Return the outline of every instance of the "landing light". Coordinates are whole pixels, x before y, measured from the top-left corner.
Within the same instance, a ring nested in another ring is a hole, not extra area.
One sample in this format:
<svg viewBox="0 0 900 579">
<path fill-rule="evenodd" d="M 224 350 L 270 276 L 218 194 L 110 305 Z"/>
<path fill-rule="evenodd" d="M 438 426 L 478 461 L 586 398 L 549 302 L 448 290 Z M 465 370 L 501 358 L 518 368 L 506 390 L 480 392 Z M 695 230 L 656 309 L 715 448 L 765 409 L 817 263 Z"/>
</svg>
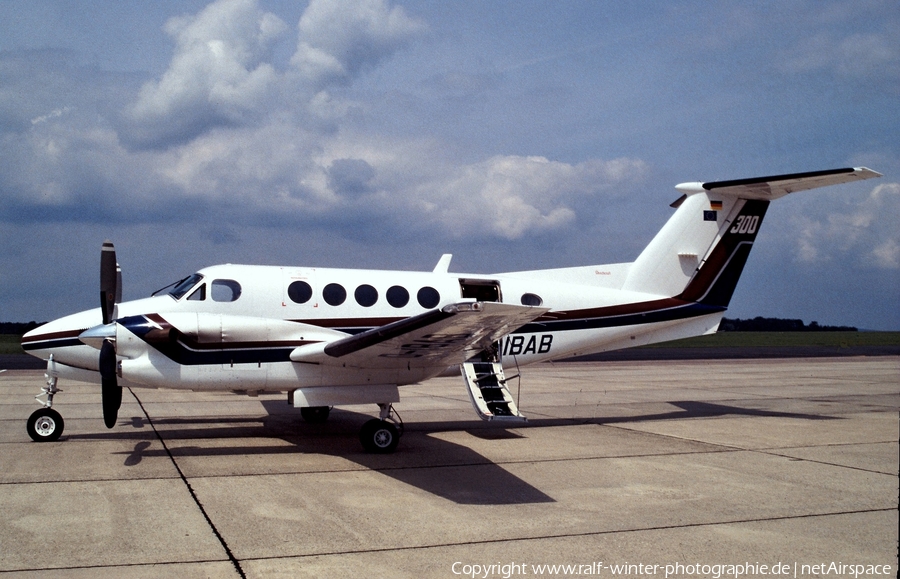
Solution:
<svg viewBox="0 0 900 579">
<path fill-rule="evenodd" d="M 472 302 L 468 303 L 461 303 L 447 306 L 442 310 L 447 313 L 476 312 L 480 312 L 483 308 L 483 304 L 480 302 Z"/>
</svg>

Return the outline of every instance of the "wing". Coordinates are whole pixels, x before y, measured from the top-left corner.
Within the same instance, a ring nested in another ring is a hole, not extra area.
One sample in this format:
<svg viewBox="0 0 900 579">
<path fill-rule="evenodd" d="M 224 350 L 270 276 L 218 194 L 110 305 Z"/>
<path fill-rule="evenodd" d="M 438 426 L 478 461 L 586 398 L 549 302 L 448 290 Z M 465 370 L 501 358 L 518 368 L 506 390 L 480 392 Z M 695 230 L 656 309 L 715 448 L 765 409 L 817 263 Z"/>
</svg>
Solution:
<svg viewBox="0 0 900 579">
<path fill-rule="evenodd" d="M 355 335 L 329 342 L 298 347 L 290 355 L 291 361 L 379 368 L 388 368 L 397 366 L 434 367 L 445 367 L 463 362 L 478 352 L 490 346 L 493 342 L 546 313 L 549 309 L 490 302 L 463 302 L 401 320 Z"/>
<path fill-rule="evenodd" d="M 709 191 L 724 195 L 731 195 L 746 199 L 752 199 L 773 200 L 794 192 L 883 176 L 881 174 L 864 167 L 838 169 L 736 180 L 700 183 L 682 183 L 675 188 L 687 194 L 696 192 Z"/>
</svg>

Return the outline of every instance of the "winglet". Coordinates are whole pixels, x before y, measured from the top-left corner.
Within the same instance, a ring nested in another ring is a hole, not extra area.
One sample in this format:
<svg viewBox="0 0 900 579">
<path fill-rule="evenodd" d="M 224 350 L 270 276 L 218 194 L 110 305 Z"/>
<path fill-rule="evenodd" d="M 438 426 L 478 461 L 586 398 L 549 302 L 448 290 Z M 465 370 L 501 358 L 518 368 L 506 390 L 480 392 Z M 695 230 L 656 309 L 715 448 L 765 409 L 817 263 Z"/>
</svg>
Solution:
<svg viewBox="0 0 900 579">
<path fill-rule="evenodd" d="M 444 274 L 448 273 L 450 262 L 452 258 L 452 254 L 443 254 L 442 256 L 434 268 L 433 273 Z"/>
</svg>

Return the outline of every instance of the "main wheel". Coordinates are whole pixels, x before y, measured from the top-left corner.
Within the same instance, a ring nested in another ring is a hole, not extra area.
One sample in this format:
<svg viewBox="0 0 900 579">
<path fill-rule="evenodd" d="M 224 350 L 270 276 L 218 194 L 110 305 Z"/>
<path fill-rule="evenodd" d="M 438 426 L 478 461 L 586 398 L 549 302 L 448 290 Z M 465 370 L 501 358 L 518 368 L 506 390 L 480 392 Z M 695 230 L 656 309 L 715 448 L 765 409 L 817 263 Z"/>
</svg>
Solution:
<svg viewBox="0 0 900 579">
<path fill-rule="evenodd" d="M 37 442 L 42 442 L 55 441 L 59 439 L 64 429 L 64 422 L 62 416 L 56 411 L 51 408 L 41 408 L 32 413 L 27 422 L 27 430 L 30 437 Z"/>
<path fill-rule="evenodd" d="M 330 413 L 331 407 L 327 406 L 320 406 L 316 407 L 301 407 L 300 412 L 303 419 L 309 423 L 322 423 L 326 421 Z"/>
<path fill-rule="evenodd" d="M 378 419 L 372 419 L 364 424 L 360 432 L 360 440 L 364 449 L 368 452 L 385 454 L 393 452 L 396 448 L 399 442 L 399 434 L 397 429 L 392 423 Z"/>
</svg>

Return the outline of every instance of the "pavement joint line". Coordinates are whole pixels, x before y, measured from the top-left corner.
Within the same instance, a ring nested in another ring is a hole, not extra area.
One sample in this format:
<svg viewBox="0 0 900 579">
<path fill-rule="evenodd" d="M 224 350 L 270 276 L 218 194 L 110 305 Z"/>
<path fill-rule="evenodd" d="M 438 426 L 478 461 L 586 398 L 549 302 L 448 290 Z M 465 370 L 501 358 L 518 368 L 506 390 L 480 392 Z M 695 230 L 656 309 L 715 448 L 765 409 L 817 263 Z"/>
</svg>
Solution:
<svg viewBox="0 0 900 579">
<path fill-rule="evenodd" d="M 135 399 L 140 407 L 153 431 L 162 445 L 172 463 L 181 479 L 184 483 L 189 493 L 215 536 L 222 546 L 228 558 L 241 578 L 246 579 L 246 575 L 243 570 L 238 560 L 232 552 L 224 538 L 218 530 L 207 512 L 203 506 L 192 486 L 178 464 L 168 447 L 165 441 L 157 430 L 141 401 L 131 388 L 127 388 Z"/>
<path fill-rule="evenodd" d="M 361 466 L 338 469 L 261 473 L 220 474 L 212 475 L 199 475 L 190 478 L 197 479 L 238 478 L 245 477 L 275 477 L 279 476 L 336 474 L 352 472 L 386 472 L 408 470 L 428 470 L 446 468 L 459 468 L 512 465 L 531 464 L 542 464 L 599 460 L 612 460 L 632 458 L 661 457 L 701 454 L 711 454 L 735 452 L 746 452 L 746 449 L 714 449 L 706 451 L 693 451 L 662 453 L 655 453 L 628 455 L 575 457 L 552 459 L 505 461 L 493 461 L 445 464 L 386 467 L 381 468 Z"/>
<path fill-rule="evenodd" d="M 171 565 L 187 565 L 211 563 L 224 563 L 222 559 L 200 559 L 188 561 L 161 561 L 126 563 L 118 563 L 87 565 L 75 565 L 59 567 L 43 567 L 12 569 L 4 569 L 0 570 L 0 576 L 7 574 L 29 572 L 56 571 L 90 569 L 118 568 L 120 569 L 150 566 Z"/>
<path fill-rule="evenodd" d="M 279 476 L 334 474 L 353 472 L 386 472 L 406 470 L 428 470 L 446 468 L 457 468 L 530 464 L 542 464 L 599 460 L 614 460 L 636 458 L 646 458 L 711 454 L 720 454 L 736 452 L 753 452 L 797 460 L 845 468 L 849 468 L 866 472 L 896 476 L 897 473 L 889 473 L 781 454 L 771 451 L 781 450 L 819 448 L 876 444 L 892 444 L 896 441 L 882 441 L 794 446 L 753 449 L 734 447 L 681 438 L 685 440 L 712 446 L 724 446 L 720 448 L 692 451 L 630 454 L 607 456 L 603 455 L 531 460 L 515 460 L 474 462 L 443 464 L 379 467 L 367 467 L 359 465 L 353 467 L 307 471 L 292 471 L 265 473 L 252 473 L 201 475 L 190 477 L 194 479 L 206 479 Z M 5 485 L 56 484 L 100 482 L 125 482 L 135 480 L 173 480 L 179 476 L 165 477 L 155 476 L 136 478 L 107 478 L 42 481 L 0 482 L 0 486 Z M 646 433 L 666 437 L 671 436 Z"/>
<path fill-rule="evenodd" d="M 592 456 L 531 460 L 492 461 L 486 458 L 484 462 L 473 462 L 446 464 L 378 467 L 368 467 L 360 465 L 353 467 L 307 471 L 294 471 L 263 473 L 245 473 L 205 475 L 192 476 L 191 479 L 211 479 L 230 478 L 333 474 L 356 472 L 386 472 L 408 470 L 423 470 L 493 466 L 532 464 L 541 464 L 603 460 L 613 460 L 633 458 L 645 458 L 738 452 L 746 452 L 748 449 L 730 448 L 676 452 L 635 454 L 608 456 Z M 105 482 L 125 482 L 135 480 L 170 480 L 179 478 L 178 476 L 162 477 L 61 480 L 48 481 L 0 482 L 0 486 L 5 485 L 18 485 Z M 166 449 L 171 459 L 174 456 Z"/>
<path fill-rule="evenodd" d="M 763 448 L 758 450 L 784 450 L 808 448 L 821 448 L 830 447 L 853 446 L 876 444 L 893 444 L 899 442 L 896 440 L 884 440 L 880 441 L 851 442 L 837 443 L 831 443 L 807 445 L 784 446 Z"/>
<path fill-rule="evenodd" d="M 636 528 L 552 534 L 524 537 L 513 537 L 493 539 L 484 539 L 467 541 L 393 547 L 298 554 L 294 555 L 282 555 L 262 557 L 243 557 L 242 561 L 258 561 L 344 555 L 406 551 L 452 547 L 461 547 L 473 545 L 496 544 L 529 541 L 611 535 L 623 533 L 633 533 L 720 526 L 727 525 L 804 519 L 822 517 L 888 512 L 897 511 L 896 507 L 889 507 L 846 511 L 815 513 L 746 519 L 692 523 L 677 525 L 664 525 Z"/>
<path fill-rule="evenodd" d="M 890 473 L 824 461 L 797 457 L 771 451 L 776 450 L 782 450 L 812 448 L 819 448 L 835 446 L 848 446 L 868 444 L 888 444 L 895 441 L 883 441 L 835 444 L 816 444 L 788 447 L 752 448 L 745 448 L 719 443 L 713 443 L 669 434 L 653 433 L 618 425 L 609 425 L 609 426 L 635 432 L 641 432 L 667 438 L 722 447 L 723 450 L 715 451 L 703 451 L 679 453 L 671 453 L 672 455 L 683 454 L 701 454 L 719 452 L 750 452 L 795 460 L 860 471 L 897 477 L 897 473 Z M 636 455 L 640 456 L 653 456 L 651 455 Z M 670 454 L 664 454 L 660 456 L 667 456 Z"/>
<path fill-rule="evenodd" d="M 157 480 L 161 481 L 174 480 L 180 478 L 177 476 L 165 477 L 155 476 L 150 477 L 122 478 L 95 478 L 75 479 L 53 480 L 29 481 L 18 481 L 0 482 L 0 486 L 9 485 L 33 485 L 56 484 L 71 484 L 92 483 L 115 482 L 121 482 L 126 483 L 132 481 L 152 481 Z"/>
<path fill-rule="evenodd" d="M 826 444 L 804 444 L 792 446 L 773 446 L 758 448 L 754 450 L 764 451 L 773 450 L 790 450 L 794 448 L 825 448 L 843 446 L 861 446 L 867 444 L 896 444 L 897 440 L 868 440 L 864 442 L 830 442 Z"/>
<path fill-rule="evenodd" d="M 716 443 L 708 442 L 686 437 L 646 431 L 635 428 L 629 428 L 628 425 L 614 424 L 606 424 L 612 428 L 617 428 L 631 432 L 637 432 L 668 439 L 672 439 L 717 447 L 722 448 L 718 452 L 745 452 L 754 450 L 721 443 Z M 698 417 L 701 418 L 721 418 L 721 416 L 714 416 L 712 417 Z"/>
<path fill-rule="evenodd" d="M 859 467 L 812 459 L 798 457 L 762 450 L 754 450 L 753 452 L 766 455 L 787 458 L 796 461 L 807 462 L 829 466 L 854 470 L 875 474 L 897 477 L 898 473 L 891 473 L 880 471 Z M 814 446 L 809 447 L 798 447 L 801 448 L 817 448 Z"/>
</svg>

